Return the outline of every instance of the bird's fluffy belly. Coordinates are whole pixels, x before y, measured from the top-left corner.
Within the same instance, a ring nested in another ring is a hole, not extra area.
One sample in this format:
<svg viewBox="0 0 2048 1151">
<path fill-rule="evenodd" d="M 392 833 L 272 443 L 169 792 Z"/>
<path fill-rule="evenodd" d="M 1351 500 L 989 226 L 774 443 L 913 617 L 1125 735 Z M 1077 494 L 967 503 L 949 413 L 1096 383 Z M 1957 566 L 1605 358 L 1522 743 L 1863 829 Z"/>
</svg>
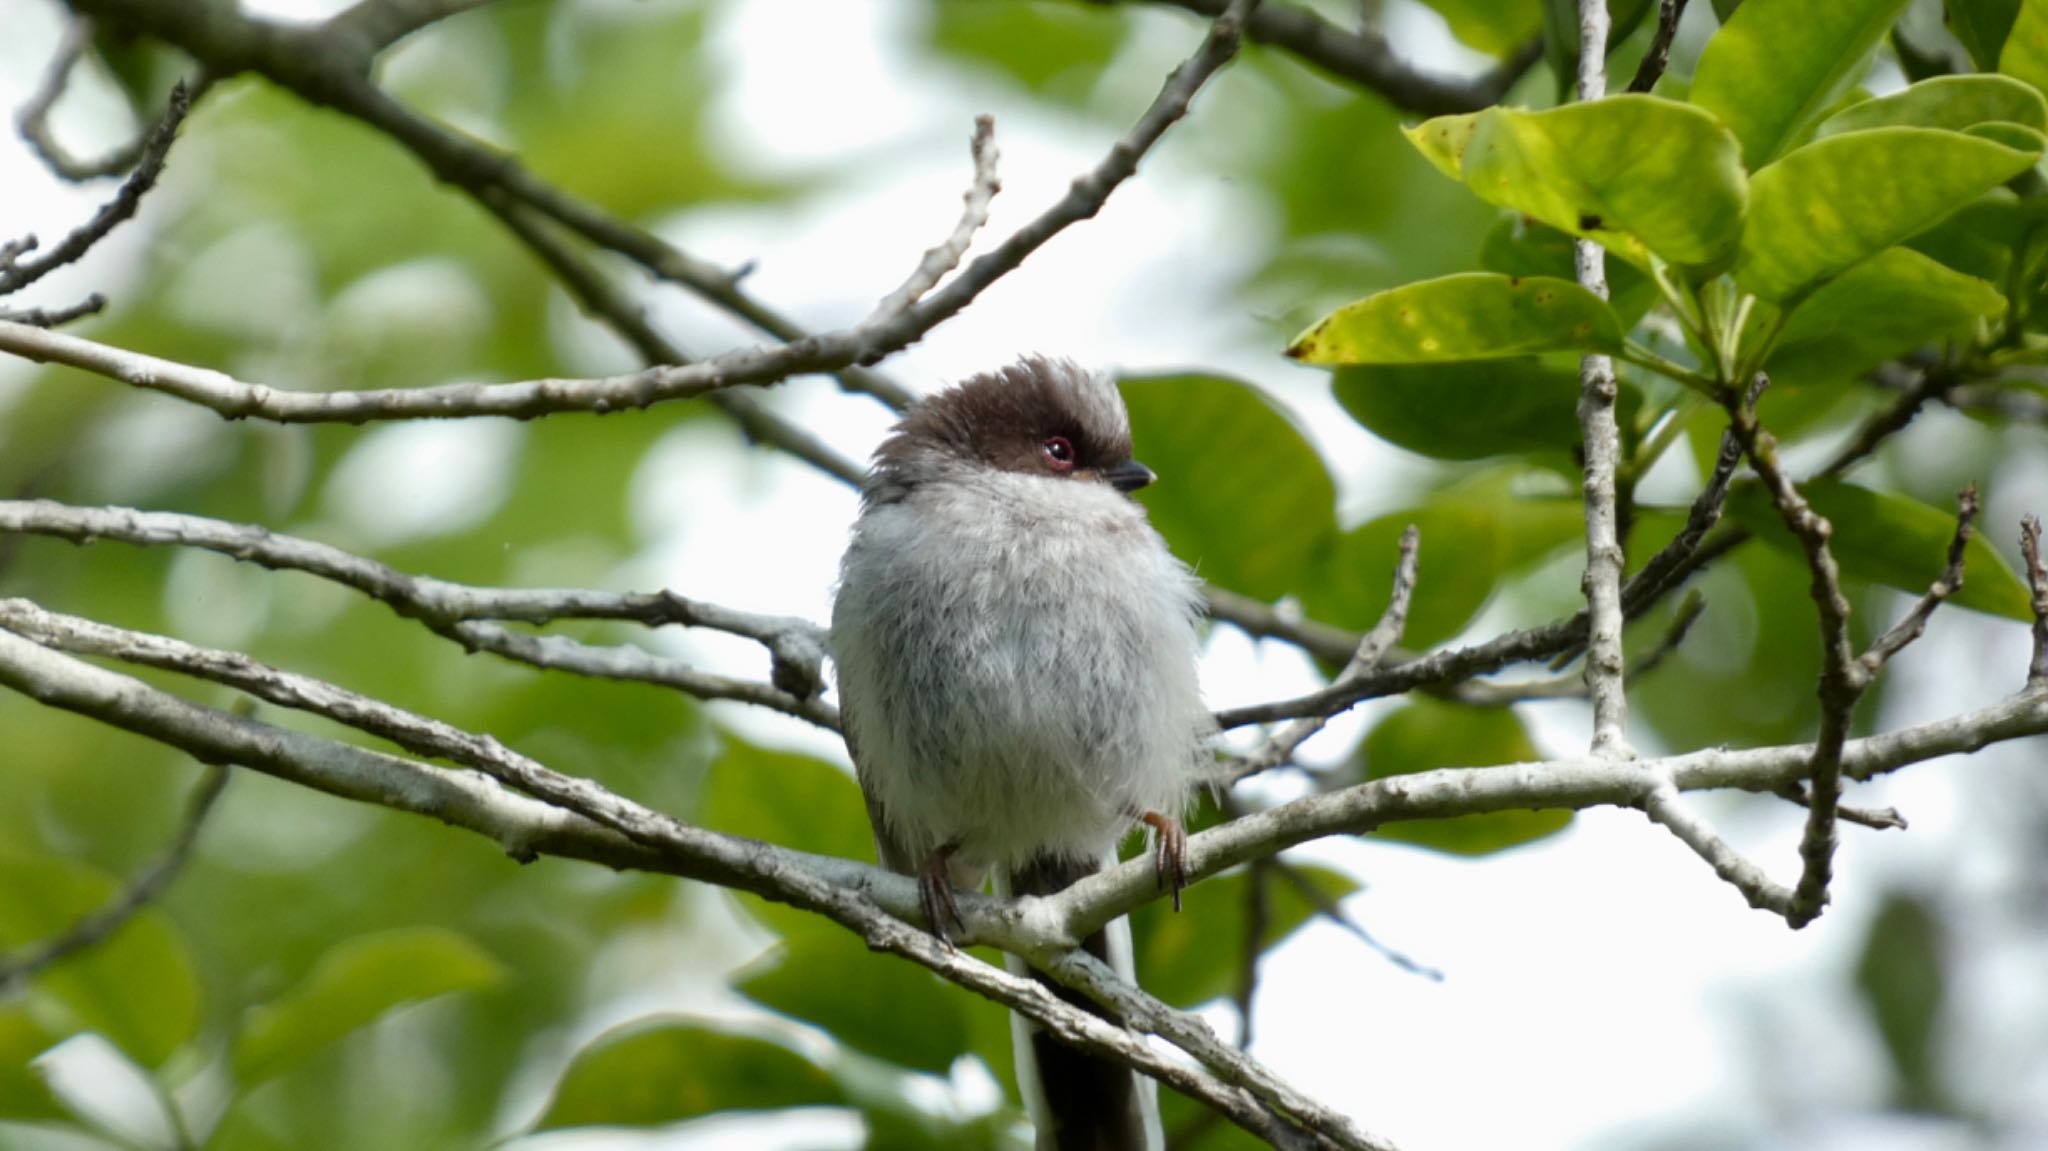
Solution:
<svg viewBox="0 0 2048 1151">
<path fill-rule="evenodd" d="M 1019 509 L 903 509 L 872 514 L 855 547 L 875 547 L 885 562 L 862 568 L 870 576 L 842 584 L 834 634 L 847 719 L 862 747 L 863 779 L 901 845 L 919 856 L 955 841 L 965 863 L 1013 866 L 1043 851 L 1092 858 L 1114 843 L 1137 811 L 1177 812 L 1184 802 L 1204 719 L 1195 682 L 1190 579 L 1132 505 L 1110 492 L 1108 500 L 1018 522 Z"/>
</svg>

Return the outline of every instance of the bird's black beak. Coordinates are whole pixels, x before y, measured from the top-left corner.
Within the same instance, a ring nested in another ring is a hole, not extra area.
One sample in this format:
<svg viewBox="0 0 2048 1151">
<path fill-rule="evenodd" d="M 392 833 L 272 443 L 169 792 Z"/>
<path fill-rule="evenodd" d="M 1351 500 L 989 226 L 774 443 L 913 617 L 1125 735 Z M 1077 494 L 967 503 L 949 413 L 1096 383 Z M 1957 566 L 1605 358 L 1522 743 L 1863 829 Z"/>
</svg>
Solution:
<svg viewBox="0 0 2048 1151">
<path fill-rule="evenodd" d="M 1126 493 L 1134 492 L 1152 483 L 1157 477 L 1153 471 L 1141 463 L 1131 459 L 1102 470 L 1099 475 L 1115 488 Z"/>
</svg>

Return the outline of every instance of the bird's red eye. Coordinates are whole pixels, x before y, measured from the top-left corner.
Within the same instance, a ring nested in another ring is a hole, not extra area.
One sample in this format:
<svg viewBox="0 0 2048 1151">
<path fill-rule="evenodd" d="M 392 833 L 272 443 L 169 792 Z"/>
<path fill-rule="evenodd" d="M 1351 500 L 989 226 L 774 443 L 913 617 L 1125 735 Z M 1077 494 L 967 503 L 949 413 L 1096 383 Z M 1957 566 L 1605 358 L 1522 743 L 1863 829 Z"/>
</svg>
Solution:
<svg viewBox="0 0 2048 1151">
<path fill-rule="evenodd" d="M 1071 441 L 1064 436 L 1054 435 L 1046 438 L 1041 442 L 1041 450 L 1048 463 L 1056 470 L 1063 471 L 1071 469 L 1075 462 L 1075 453 Z"/>
</svg>

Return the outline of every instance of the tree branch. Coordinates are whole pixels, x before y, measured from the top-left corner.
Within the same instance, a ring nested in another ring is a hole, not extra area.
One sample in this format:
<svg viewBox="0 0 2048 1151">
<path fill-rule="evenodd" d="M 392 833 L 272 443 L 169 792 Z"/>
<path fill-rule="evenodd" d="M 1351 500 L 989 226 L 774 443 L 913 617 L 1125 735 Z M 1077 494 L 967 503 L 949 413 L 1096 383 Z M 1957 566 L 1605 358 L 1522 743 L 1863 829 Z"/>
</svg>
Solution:
<svg viewBox="0 0 2048 1151">
<path fill-rule="evenodd" d="M 615 595 L 578 589 L 486 589 L 410 574 L 326 544 L 271 532 L 259 526 L 170 513 L 75 507 L 42 500 L 0 502 L 0 532 L 21 532 L 82 542 L 110 539 L 143 546 L 171 545 L 202 548 L 274 570 L 298 571 L 353 589 L 471 650 L 485 650 L 520 662 L 604 678 L 643 681 L 709 699 L 730 699 L 769 707 L 835 730 L 837 710 L 816 697 L 822 684 L 823 630 L 800 618 L 748 614 L 669 593 Z M 761 643 L 773 658 L 773 685 L 719 676 L 634 648 L 590 645 L 560 637 L 525 634 L 483 621 L 506 620 L 538 624 L 568 618 L 631 620 L 654 626 L 671 623 L 730 632 Z"/>
<path fill-rule="evenodd" d="M 1542 57 L 1541 38 L 1533 39 L 1489 71 L 1470 80 L 1455 80 L 1419 72 L 1397 58 L 1383 37 L 1372 31 L 1351 32 L 1338 27 L 1310 8 L 1271 1 L 1262 5 L 1248 22 L 1247 33 L 1253 41 L 1282 48 L 1333 77 L 1375 91 L 1396 106 L 1426 116 L 1475 111 L 1495 103 Z M 1153 0 L 1213 18 L 1223 11 L 1227 0 Z"/>
<path fill-rule="evenodd" d="M 184 867 L 206 821 L 229 780 L 229 769 L 217 765 L 208 767 L 188 801 L 186 811 L 170 844 L 157 859 L 139 873 L 113 901 L 79 920 L 63 934 L 27 949 L 12 958 L 0 959 L 0 996 L 8 995 L 38 973 L 113 936 L 137 914 L 155 900 Z"/>
<path fill-rule="evenodd" d="M 1610 357 L 1588 353 L 1581 362 L 1581 393 L 1577 409 L 1582 438 L 1587 561 L 1582 586 L 1589 607 L 1585 678 L 1594 713 L 1593 752 L 1627 759 L 1634 754 L 1628 742 L 1622 592 L 1626 561 L 1620 542 L 1617 479 L 1621 448 L 1616 412 L 1618 386 Z M 1606 95 L 1605 54 L 1609 25 L 1606 0 L 1579 0 L 1579 71 L 1576 93 L 1580 101 L 1596 101 Z M 1601 299 L 1608 297 L 1603 247 L 1583 237 L 1574 243 L 1578 283 Z"/>
<path fill-rule="evenodd" d="M 74 230 L 38 260 L 19 260 L 18 255 L 35 247 L 33 236 L 9 248 L 9 254 L 0 260 L 0 296 L 12 294 L 62 266 L 77 261 L 117 226 L 131 218 L 161 173 L 178 130 L 191 106 L 191 93 L 183 83 L 173 86 L 165 114 L 144 139 L 136 166 L 110 201 L 100 207 L 87 223 Z"/>
<path fill-rule="evenodd" d="M 1755 398 L 1767 381 L 1761 376 L 1746 398 L 1728 392 L 1725 401 L 1733 430 L 1785 523 L 1800 544 L 1812 575 L 1810 590 L 1819 617 L 1822 663 L 1818 693 L 1821 713 L 1820 732 L 1809 768 L 1808 819 L 1801 843 L 1802 872 L 1785 917 L 1796 930 L 1815 919 L 1827 902 L 1836 840 L 1835 813 L 1840 800 L 1842 751 L 1856 704 L 1868 682 L 1868 674 L 1855 658 L 1848 630 L 1850 606 L 1841 589 L 1839 570 L 1828 545 L 1833 526 L 1811 508 L 1779 465 L 1773 439 L 1758 424 L 1754 411 Z"/>
<path fill-rule="evenodd" d="M 1658 21 L 1651 43 L 1628 86 L 1630 93 L 1646 93 L 1651 91 L 1668 67 L 1670 47 L 1688 0 L 1661 0 Z"/>
</svg>

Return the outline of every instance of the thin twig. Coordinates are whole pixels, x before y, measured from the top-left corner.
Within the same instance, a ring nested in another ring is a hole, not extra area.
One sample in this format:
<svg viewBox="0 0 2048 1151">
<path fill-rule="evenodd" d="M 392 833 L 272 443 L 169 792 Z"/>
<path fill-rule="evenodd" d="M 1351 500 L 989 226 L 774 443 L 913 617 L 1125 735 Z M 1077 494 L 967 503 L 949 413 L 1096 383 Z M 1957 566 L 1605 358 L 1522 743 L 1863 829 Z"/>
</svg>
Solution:
<svg viewBox="0 0 2048 1151">
<path fill-rule="evenodd" d="M 1934 367 L 1921 368 L 1911 384 L 1882 411 L 1873 415 L 1860 426 L 1854 435 L 1815 476 L 1820 477 L 1837 476 L 1873 454 L 1881 444 L 1911 424 L 1929 401 L 1945 398 L 1955 386 L 1955 381 L 1949 374 Z"/>
<path fill-rule="evenodd" d="M 1651 820 L 1665 827 L 1710 865 L 1717 875 L 1740 891 L 1751 906 L 1791 919 L 1800 905 L 1800 898 L 1794 891 L 1774 882 L 1757 866 L 1744 858 L 1716 834 L 1706 822 L 1691 812 L 1668 780 L 1659 780 L 1644 798 L 1642 807 Z M 1832 810 L 1829 825 L 1832 829 Z"/>
<path fill-rule="evenodd" d="M 1624 609 L 1633 614 L 1648 602 L 1660 597 L 1677 577 L 1684 562 L 1698 551 L 1707 533 L 1719 523 L 1733 475 L 1742 458 L 1741 445 L 1732 433 L 1724 432 L 1714 467 L 1707 483 L 1691 505 L 1686 522 L 1671 542 L 1648 562 L 1624 590 L 1622 598 Z"/>
<path fill-rule="evenodd" d="M 1880 671 L 1886 662 L 1922 635 L 1929 620 L 1938 607 L 1964 585 L 1966 549 L 1973 534 L 1975 520 L 1979 512 L 1979 501 L 1976 487 L 1973 483 L 1959 493 L 1956 527 L 1943 570 L 1929 589 L 1899 621 L 1876 640 L 1859 660 L 1866 673 L 1873 675 Z"/>
<path fill-rule="evenodd" d="M 217 763 L 208 766 L 188 801 L 186 811 L 173 838 L 162 854 L 144 869 L 110 902 L 82 918 L 60 935 L 29 948 L 10 958 L 0 958 L 0 996 L 8 995 L 38 973 L 113 936 L 138 913 L 155 901 L 185 866 L 198 839 L 201 830 L 228 782 L 231 769 Z"/>
<path fill-rule="evenodd" d="M 2044 568 L 2041 547 L 2042 525 L 2036 516 L 2029 514 L 2022 518 L 2021 548 L 2031 594 L 2030 604 L 2033 617 L 2032 628 L 2032 650 L 2025 690 L 2030 693 L 2048 692 L 2048 568 Z"/>
<path fill-rule="evenodd" d="M 828 728 L 837 728 L 837 711 L 816 696 L 824 647 L 822 628 L 801 619 L 750 614 L 672 594 L 614 595 L 577 589 L 503 589 L 475 587 L 407 573 L 329 545 L 268 531 L 260 526 L 171 513 L 77 507 L 42 500 L 0 501 L 0 532 L 20 532 L 84 542 L 111 539 L 142 546 L 168 545 L 201 548 L 275 570 L 299 571 L 358 591 L 471 650 L 483 650 L 535 666 L 655 684 L 707 699 L 727 699 L 769 707 Z M 753 639 L 772 653 L 775 684 L 719 676 L 631 647 L 610 647 L 510 630 L 487 619 L 539 623 L 568 618 L 616 619 L 706 627 Z"/>
<path fill-rule="evenodd" d="M 1537 680 L 1505 683 L 1481 680 L 1473 680 L 1446 687 L 1431 687 L 1423 690 L 1472 706 L 1503 706 L 1531 700 L 1581 698 L 1587 693 L 1584 677 L 1578 674 L 1567 674 Z M 1694 590 L 1683 600 L 1659 641 L 1628 667 L 1627 682 L 1631 687 L 1653 672 L 1677 649 L 1705 609 L 1705 600 Z"/>
<path fill-rule="evenodd" d="M 95 291 L 76 304 L 55 308 L 0 309 L 0 321 L 17 323 L 40 328 L 53 328 L 99 312 L 107 305 L 107 299 Z"/>
<path fill-rule="evenodd" d="M 1361 638 L 1348 664 L 1335 679 L 1339 684 L 1375 669 L 1403 631 L 1416 584 L 1419 531 L 1414 525 L 1408 525 L 1400 538 L 1389 602 L 1377 624 Z M 1231 783 L 1289 761 L 1301 744 L 1325 727 L 1327 717 L 1316 715 L 1293 720 L 1253 755 L 1247 757 L 1231 770 Z"/>
<path fill-rule="evenodd" d="M 1838 803 L 1836 816 L 1842 821 L 1878 830 L 1903 830 L 1909 828 L 1908 820 L 1895 808 L 1863 808 Z M 1802 807 L 1809 807 L 1809 792 L 1802 782 L 1792 782 L 1774 792 L 1781 798 Z"/>
<path fill-rule="evenodd" d="M 926 252 L 909 278 L 880 302 L 865 323 L 879 323 L 903 312 L 933 289 L 944 276 L 958 266 L 974 237 L 987 221 L 992 200 L 1001 187 L 997 165 L 998 151 L 995 145 L 993 117 L 983 115 L 976 118 L 971 144 L 975 175 L 969 189 L 963 196 L 963 211 L 953 231 L 946 240 Z"/>
<path fill-rule="evenodd" d="M 182 121 L 191 107 L 191 90 L 182 82 L 172 88 L 165 113 L 145 139 L 138 163 L 111 200 L 98 209 L 90 221 L 73 231 L 41 257 L 31 260 L 12 260 L 0 265 L 0 296 L 12 294 L 58 268 L 76 261 L 121 223 L 132 217 L 146 194 L 156 185 Z"/>
<path fill-rule="evenodd" d="M 1646 93 L 1651 91 L 1668 67 L 1670 47 L 1688 0 L 1661 0 L 1657 25 L 1650 45 L 1627 89 L 1631 93 Z"/>
</svg>

